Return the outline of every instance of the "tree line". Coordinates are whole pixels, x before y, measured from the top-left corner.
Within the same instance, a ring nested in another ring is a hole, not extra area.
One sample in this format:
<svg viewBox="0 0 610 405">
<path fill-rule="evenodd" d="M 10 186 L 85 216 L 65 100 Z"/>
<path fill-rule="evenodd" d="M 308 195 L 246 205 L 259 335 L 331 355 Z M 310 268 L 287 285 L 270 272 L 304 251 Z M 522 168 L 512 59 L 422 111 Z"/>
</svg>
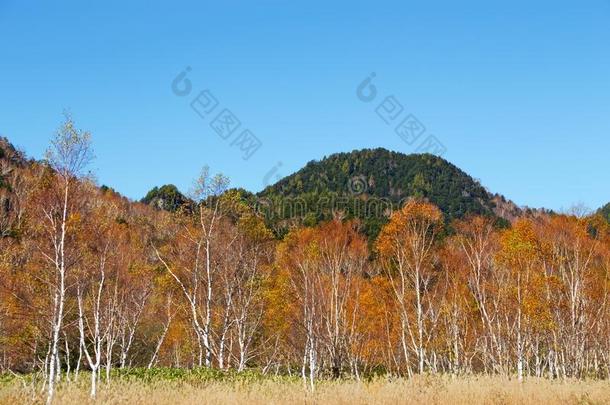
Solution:
<svg viewBox="0 0 610 405">
<path fill-rule="evenodd" d="M 0 367 L 4 372 L 41 373 L 50 402 L 59 381 L 73 381 L 84 370 L 90 373 L 91 395 L 95 397 L 100 380 L 111 381 L 113 369 L 165 367 L 207 367 L 240 372 L 253 367 L 266 374 L 299 375 L 312 389 L 317 378 L 361 378 L 378 374 L 408 376 L 424 373 L 472 374 L 479 373 L 556 378 L 610 377 L 610 314 L 608 301 L 610 284 L 610 224 L 600 215 L 541 215 L 517 218 L 509 227 L 499 227 L 492 217 L 474 215 L 454 220 L 448 233 L 442 212 L 427 200 L 414 198 L 393 213 L 374 241 L 366 239 L 357 220 L 334 219 L 311 227 L 294 227 L 279 241 L 237 190 L 227 190 L 228 179 L 204 169 L 192 188 L 193 208 L 169 212 L 130 201 L 107 188 L 99 188 L 85 169 L 93 157 L 89 133 L 79 130 L 69 116 L 51 143 L 45 161 L 17 164 L 2 155 L 0 287 Z"/>
</svg>

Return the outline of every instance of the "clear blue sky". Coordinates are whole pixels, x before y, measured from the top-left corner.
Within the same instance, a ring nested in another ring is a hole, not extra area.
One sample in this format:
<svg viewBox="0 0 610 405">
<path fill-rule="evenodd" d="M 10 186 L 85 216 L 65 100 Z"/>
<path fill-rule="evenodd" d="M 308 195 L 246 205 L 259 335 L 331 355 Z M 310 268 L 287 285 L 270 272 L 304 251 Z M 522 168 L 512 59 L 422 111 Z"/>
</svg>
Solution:
<svg viewBox="0 0 610 405">
<path fill-rule="evenodd" d="M 172 182 L 185 191 L 204 164 L 231 177 L 232 185 L 258 192 L 267 173 L 281 160 L 278 173 L 286 176 L 310 161 L 335 152 L 379 146 L 411 154 L 417 145 L 407 145 L 374 113 L 377 103 L 392 94 L 448 148 L 443 156 L 479 180 L 493 192 L 500 192 L 521 205 L 562 209 L 580 202 L 594 209 L 610 200 L 610 0 L 491 2 L 487 1 L 363 2 L 224 1 L 156 4 L 152 2 L 32 2 L 0 0 L 0 133 L 34 157 L 41 157 L 66 108 L 70 109 L 79 126 L 92 132 L 97 159 L 92 166 L 101 184 L 106 184 L 137 200 L 154 186 Z M 219 108 L 228 108 L 262 141 L 262 147 L 247 161 L 242 160 L 240 151 L 222 138 L 188 106 L 191 98 L 206 88 L 219 100 Z M 171 90 L 172 79 L 187 66 L 191 66 L 192 95 L 178 98 Z M 367 104 L 356 98 L 356 87 L 372 71 L 379 98 Z"/>
</svg>

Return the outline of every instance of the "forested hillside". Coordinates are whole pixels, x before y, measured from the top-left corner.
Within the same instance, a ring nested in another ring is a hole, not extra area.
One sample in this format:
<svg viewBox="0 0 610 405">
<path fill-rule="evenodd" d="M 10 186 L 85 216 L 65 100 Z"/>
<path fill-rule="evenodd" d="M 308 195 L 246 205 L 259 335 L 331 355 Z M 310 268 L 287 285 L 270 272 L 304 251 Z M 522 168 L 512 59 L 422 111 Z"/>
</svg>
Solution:
<svg viewBox="0 0 610 405">
<path fill-rule="evenodd" d="M 254 368 L 264 374 L 300 375 L 313 390 L 314 380 L 327 377 L 404 376 L 429 373 L 514 375 L 556 378 L 610 377 L 610 226 L 601 215 L 577 216 L 540 212 L 503 221 L 494 212 L 494 198 L 470 177 L 446 161 L 430 155 L 403 155 L 379 149 L 340 154 L 313 163 L 256 196 L 243 190 L 228 189 L 228 179 L 204 169 L 195 181 L 188 200 L 173 185 L 154 189 L 141 203 L 128 200 L 108 187 L 99 187 L 87 171 L 93 155 L 91 138 L 68 118 L 52 141 L 44 161 L 29 161 L 5 140 L 0 143 L 0 347 L 2 355 L 0 371 L 44 376 L 50 397 L 57 381 L 70 381 L 82 370 L 90 371 L 92 397 L 100 380 L 109 381 L 114 369 L 128 375 L 136 367 L 203 368 L 238 373 Z M 304 218 L 286 225 L 281 238 L 260 204 L 262 199 L 320 199 L 330 195 L 364 202 L 389 199 L 394 205 L 375 218 L 379 221 L 374 232 L 343 207 L 304 212 Z"/>
<path fill-rule="evenodd" d="M 606 205 L 599 209 L 599 214 L 602 215 L 610 224 L 610 203 L 606 204 Z"/>
<path fill-rule="evenodd" d="M 502 227 L 522 213 L 515 204 L 498 194 L 491 194 L 477 181 L 452 164 L 441 158 L 430 154 L 419 154 L 407 155 L 379 148 L 334 154 L 320 161 L 309 162 L 304 168 L 282 179 L 255 195 L 245 190 L 239 190 L 243 200 L 263 216 L 267 224 L 278 237 L 282 237 L 294 226 L 310 226 L 339 217 L 346 219 L 359 219 L 362 224 L 361 231 L 371 239 L 375 238 L 383 225 L 387 223 L 392 212 L 412 198 L 424 199 L 438 206 L 443 213 L 446 223 L 471 215 L 482 215 L 496 218 Z M 172 184 L 151 189 L 141 202 L 170 211 L 175 211 L 181 207 L 186 208 L 193 203 Z"/>
<path fill-rule="evenodd" d="M 185 196 L 181 193 L 175 185 L 171 184 L 167 185 L 164 185 L 160 187 L 155 187 L 149 191 L 145 197 L 141 199 L 142 203 L 154 206 L 154 207 L 172 212 L 175 212 L 182 207 L 189 206 L 192 202 Z"/>
<path fill-rule="evenodd" d="M 340 211 L 347 218 L 358 218 L 363 222 L 365 234 L 374 237 L 389 218 L 389 213 L 410 198 L 424 199 L 438 206 L 443 213 L 447 222 L 470 215 L 481 215 L 505 219 L 514 218 L 520 210 L 500 195 L 492 195 L 477 181 L 452 164 L 441 158 L 430 154 L 419 154 L 407 155 L 380 148 L 333 154 L 321 160 L 308 163 L 304 168 L 266 188 L 258 196 L 269 201 L 271 207 L 275 208 L 273 226 L 281 225 L 281 220 L 301 216 L 306 224 L 312 224 L 331 219 Z M 303 202 L 302 209 L 297 202 Z"/>
<path fill-rule="evenodd" d="M 304 168 L 268 187 L 260 193 L 261 196 L 280 195 L 294 197 L 305 194 L 313 194 L 336 193 L 340 195 L 358 195 L 387 198 L 396 203 L 409 196 L 426 198 L 437 205 L 451 217 L 462 216 L 467 213 L 490 214 L 494 208 L 490 195 L 484 188 L 464 172 L 440 157 L 428 154 L 407 155 L 380 148 L 359 150 L 348 153 L 337 153 L 318 161 L 309 162 Z M 356 179 L 362 182 L 355 183 Z"/>
</svg>

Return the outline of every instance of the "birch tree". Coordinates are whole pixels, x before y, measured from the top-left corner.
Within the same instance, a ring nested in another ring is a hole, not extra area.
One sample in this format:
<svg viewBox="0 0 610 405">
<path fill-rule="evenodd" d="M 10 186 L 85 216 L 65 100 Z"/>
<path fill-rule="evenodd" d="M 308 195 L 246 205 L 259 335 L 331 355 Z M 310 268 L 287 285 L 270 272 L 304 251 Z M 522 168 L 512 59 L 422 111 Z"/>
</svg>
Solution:
<svg viewBox="0 0 610 405">
<path fill-rule="evenodd" d="M 458 233 L 454 239 L 462 256 L 467 269 L 466 283 L 469 291 L 476 304 L 480 319 L 480 340 L 484 346 L 482 350 L 483 362 L 490 365 L 492 370 L 499 372 L 503 370 L 502 359 L 504 358 L 500 324 L 500 317 L 499 286 L 503 285 L 503 275 L 495 269 L 495 258 L 499 248 L 499 236 L 492 219 L 483 217 L 473 217 L 468 220 L 456 221 L 454 225 Z"/>
<path fill-rule="evenodd" d="M 423 374 L 426 360 L 426 347 L 431 337 L 427 328 L 429 321 L 434 321 L 435 314 L 430 295 L 434 274 L 432 263 L 436 238 L 442 226 L 442 213 L 432 204 L 411 200 L 401 210 L 393 214 L 388 224 L 382 229 L 376 245 L 382 260 L 382 264 L 389 281 L 400 311 L 402 333 L 401 338 L 405 361 L 409 363 L 408 349 L 409 345 L 416 355 L 418 372 Z M 411 323 L 411 316 L 412 310 L 415 314 L 415 320 Z"/>
<path fill-rule="evenodd" d="M 47 363 L 48 367 L 47 386 L 47 404 L 52 403 L 58 371 L 59 342 L 63 325 L 67 286 L 66 281 L 68 273 L 72 264 L 69 258 L 71 246 L 69 246 L 70 221 L 76 210 L 75 203 L 71 198 L 79 178 L 88 164 L 93 159 L 90 133 L 77 129 L 71 117 L 67 113 L 65 121 L 56 134 L 46 155 L 47 160 L 53 172 L 53 189 L 57 198 L 50 199 L 48 205 L 40 207 L 45 221 L 47 236 L 50 240 L 51 250 L 40 249 L 51 266 L 52 276 L 50 280 L 51 297 L 52 305 L 50 350 Z"/>
<path fill-rule="evenodd" d="M 313 391 L 315 377 L 321 371 L 324 364 L 332 376 L 336 378 L 340 376 L 347 361 L 356 357 L 352 351 L 353 333 L 358 329 L 354 323 L 359 318 L 352 313 L 360 309 L 354 303 L 358 302 L 359 288 L 358 278 L 363 276 L 365 266 L 368 255 L 365 240 L 360 236 L 354 223 L 345 223 L 335 220 L 324 224 L 316 229 L 305 229 L 291 233 L 279 248 L 278 257 L 278 265 L 282 267 L 290 283 L 290 290 L 296 299 L 294 321 L 301 332 L 299 343 L 302 355 L 302 378 Z"/>
<path fill-rule="evenodd" d="M 228 180 L 220 174 L 213 177 L 209 176 L 209 170 L 206 166 L 196 181 L 191 195 L 197 203 L 194 214 L 185 213 L 175 237 L 177 238 L 167 246 L 164 253 L 153 245 L 157 257 L 164 267 L 176 282 L 188 304 L 192 325 L 200 350 L 198 363 L 207 367 L 212 367 L 212 358 L 215 350 L 212 331 L 212 324 L 214 305 L 218 291 L 215 291 L 220 259 L 214 250 L 221 247 L 226 248 L 231 247 L 228 241 L 224 246 L 220 244 L 220 235 L 223 228 L 220 223 L 223 217 L 220 205 L 221 199 L 212 197 L 218 196 L 227 188 Z"/>
</svg>

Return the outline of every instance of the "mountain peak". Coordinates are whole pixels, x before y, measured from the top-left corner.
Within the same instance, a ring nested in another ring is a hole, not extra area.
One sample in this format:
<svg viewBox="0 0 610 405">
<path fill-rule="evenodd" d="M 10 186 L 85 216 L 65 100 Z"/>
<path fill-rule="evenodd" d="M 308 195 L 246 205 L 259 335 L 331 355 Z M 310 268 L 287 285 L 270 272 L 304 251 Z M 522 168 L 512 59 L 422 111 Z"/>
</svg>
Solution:
<svg viewBox="0 0 610 405">
<path fill-rule="evenodd" d="M 381 148 L 357 150 L 329 155 L 318 161 L 310 161 L 303 168 L 261 191 L 258 195 L 269 199 L 303 199 L 316 206 L 315 200 L 334 196 L 343 198 L 360 200 L 379 199 L 390 202 L 396 207 L 408 198 L 420 198 L 432 202 L 442 210 L 448 220 L 464 217 L 471 214 L 494 216 L 510 220 L 517 215 L 519 210 L 516 205 L 499 195 L 491 194 L 475 179 L 445 159 L 431 154 L 405 154 Z M 328 219 L 328 213 L 316 212 L 316 208 L 307 206 L 309 214 L 317 215 L 319 220 Z"/>
<path fill-rule="evenodd" d="M 149 191 L 145 197 L 141 199 L 141 202 L 145 204 L 150 205 L 156 208 L 174 212 L 180 208 L 188 204 L 191 201 L 183 194 L 179 190 L 174 184 L 167 184 L 160 187 L 155 187 Z"/>
</svg>

